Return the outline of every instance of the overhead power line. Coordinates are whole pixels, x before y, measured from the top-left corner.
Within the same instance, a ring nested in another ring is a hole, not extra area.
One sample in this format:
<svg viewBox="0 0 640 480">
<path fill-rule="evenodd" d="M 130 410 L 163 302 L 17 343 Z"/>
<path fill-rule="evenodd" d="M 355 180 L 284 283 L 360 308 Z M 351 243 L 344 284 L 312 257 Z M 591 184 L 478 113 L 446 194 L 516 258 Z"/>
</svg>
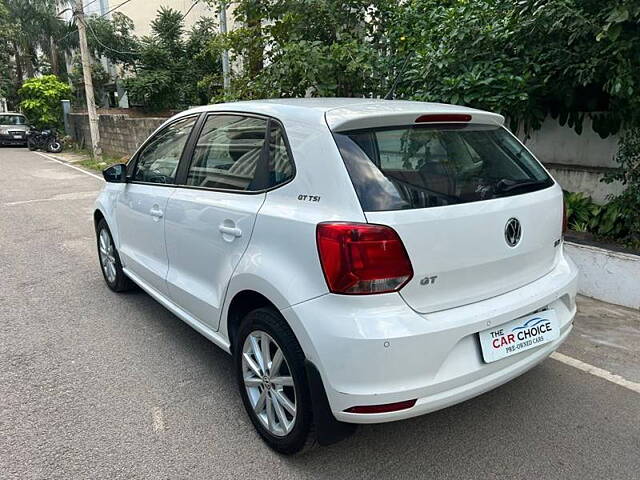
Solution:
<svg viewBox="0 0 640 480">
<path fill-rule="evenodd" d="M 120 54 L 124 54 L 139 55 L 139 52 L 127 52 L 119 51 L 108 46 L 102 43 L 93 29 L 89 23 L 86 24 L 93 37 L 99 45 L 106 49 Z M 126 0 L 113 8 L 102 14 L 97 18 L 101 18 L 116 10 L 132 0 Z M 200 0 L 195 0 L 188 9 L 182 16 L 183 19 L 189 14 L 196 5 L 200 3 Z M 72 30 L 65 35 L 56 41 L 58 42 L 63 40 L 69 36 L 77 32 L 77 30 Z M 99 0 L 91 0 L 85 7 L 90 5 Z"/>
<path fill-rule="evenodd" d="M 99 16 L 102 17 L 103 17 L 114 11 L 118 9 L 122 6 L 130 2 L 132 0 L 125 0 L 123 2 L 111 9 Z"/>
<path fill-rule="evenodd" d="M 98 18 L 101 18 L 112 12 L 116 10 L 125 4 L 131 1 L 132 0 L 125 0 L 125 1 L 104 13 L 98 16 Z M 65 39 L 71 35 L 77 32 L 76 28 L 65 35 L 55 41 L 59 42 Z M 99 0 L 93 0 L 86 5 L 87 6 L 88 6 L 94 3 Z M 107 48 L 109 47 L 104 47 Z"/>
<path fill-rule="evenodd" d="M 200 0 L 195 0 L 186 12 L 182 16 L 183 20 L 199 2 L 200 4 Z"/>
<path fill-rule="evenodd" d="M 131 51 L 129 52 L 120 51 L 110 47 L 101 42 L 97 35 L 93 29 L 90 22 L 86 22 L 86 25 L 88 28 L 93 37 L 99 45 L 106 49 L 114 52 L 117 53 L 125 55 L 140 55 L 140 53 Z"/>
</svg>

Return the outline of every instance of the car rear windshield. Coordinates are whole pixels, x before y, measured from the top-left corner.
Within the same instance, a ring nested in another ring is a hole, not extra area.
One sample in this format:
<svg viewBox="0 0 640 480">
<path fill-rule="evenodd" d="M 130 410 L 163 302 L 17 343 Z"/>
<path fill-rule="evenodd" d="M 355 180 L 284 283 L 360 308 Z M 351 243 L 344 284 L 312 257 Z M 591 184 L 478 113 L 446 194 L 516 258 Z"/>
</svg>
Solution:
<svg viewBox="0 0 640 480">
<path fill-rule="evenodd" d="M 0 125 L 24 125 L 28 122 L 27 121 L 25 117 L 21 115 L 0 115 Z"/>
<path fill-rule="evenodd" d="M 538 162 L 513 135 L 500 126 L 473 124 L 441 124 L 371 129 L 334 133 L 334 137 L 344 161 L 364 211 L 381 211 L 435 207 L 484 200 L 535 191 L 552 186 L 553 181 Z"/>
</svg>

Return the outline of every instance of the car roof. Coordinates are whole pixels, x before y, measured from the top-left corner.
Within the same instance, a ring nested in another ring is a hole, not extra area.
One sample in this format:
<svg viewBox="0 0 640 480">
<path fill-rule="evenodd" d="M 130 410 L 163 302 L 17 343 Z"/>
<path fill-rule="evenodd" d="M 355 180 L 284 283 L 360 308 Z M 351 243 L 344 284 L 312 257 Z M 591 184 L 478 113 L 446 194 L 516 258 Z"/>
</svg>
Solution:
<svg viewBox="0 0 640 480">
<path fill-rule="evenodd" d="M 210 105 L 194 108 L 182 114 L 186 114 L 207 111 L 239 112 L 261 114 L 274 117 L 286 124 L 290 122 L 321 123 L 328 125 L 330 129 L 336 131 L 381 126 L 413 124 L 418 116 L 426 114 L 448 114 L 453 113 L 468 114 L 472 116 L 472 122 L 500 125 L 504 124 L 504 117 L 497 114 L 462 106 L 427 102 L 357 98 L 319 98 L 291 98 L 242 101 Z"/>
</svg>

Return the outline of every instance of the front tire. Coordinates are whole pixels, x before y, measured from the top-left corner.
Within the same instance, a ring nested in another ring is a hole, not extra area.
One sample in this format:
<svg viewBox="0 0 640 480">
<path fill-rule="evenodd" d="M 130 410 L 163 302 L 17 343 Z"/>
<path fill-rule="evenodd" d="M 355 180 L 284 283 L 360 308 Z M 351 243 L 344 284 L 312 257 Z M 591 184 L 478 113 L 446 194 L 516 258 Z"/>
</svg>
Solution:
<svg viewBox="0 0 640 480">
<path fill-rule="evenodd" d="M 51 153 L 60 153 L 62 150 L 62 145 L 61 141 L 56 139 L 52 139 L 48 144 L 47 146 L 47 150 Z"/>
<path fill-rule="evenodd" d="M 241 323 L 234 345 L 233 353 L 238 385 L 244 406 L 256 430 L 269 447 L 283 454 L 295 454 L 313 445 L 315 441 L 310 395 L 304 365 L 304 354 L 295 336 L 279 312 L 271 308 L 259 308 L 247 314 Z"/>
<path fill-rule="evenodd" d="M 98 223 L 96 230 L 98 255 L 104 279 L 110 289 L 116 292 L 121 292 L 129 290 L 133 287 L 133 283 L 126 275 L 123 271 L 120 259 L 113 240 L 112 236 L 105 220 L 101 219 Z"/>
<path fill-rule="evenodd" d="M 32 139 L 28 139 L 27 142 L 27 146 L 28 150 L 33 151 L 35 151 L 37 148 L 31 140 Z"/>
</svg>

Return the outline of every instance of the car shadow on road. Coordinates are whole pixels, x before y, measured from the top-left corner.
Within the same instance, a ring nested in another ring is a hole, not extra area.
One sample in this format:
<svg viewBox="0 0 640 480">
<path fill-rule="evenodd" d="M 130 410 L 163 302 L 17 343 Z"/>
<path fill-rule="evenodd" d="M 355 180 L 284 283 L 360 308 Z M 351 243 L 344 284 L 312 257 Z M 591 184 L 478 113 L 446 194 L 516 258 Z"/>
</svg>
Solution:
<svg viewBox="0 0 640 480">
<path fill-rule="evenodd" d="M 174 343 L 184 357 L 179 360 L 200 371 L 197 383 L 191 385 L 193 395 L 202 399 L 215 392 L 219 396 L 197 406 L 201 411 L 220 407 L 220 402 L 226 402 L 226 418 L 219 421 L 213 418 L 207 420 L 206 430 L 225 429 L 239 429 L 244 443 L 252 445 L 250 451 L 284 465 L 299 478 L 339 478 L 384 477 L 413 478 L 429 476 L 448 478 L 477 478 L 477 472 L 494 472 L 498 478 L 509 475 L 521 478 L 537 472 L 541 478 L 559 478 L 576 475 L 575 466 L 583 462 L 584 451 L 601 451 L 600 441 L 606 441 L 588 426 L 590 417 L 599 416 L 597 404 L 585 394 L 583 383 L 571 368 L 549 359 L 529 372 L 501 387 L 458 405 L 413 419 L 384 424 L 360 426 L 354 435 L 339 443 L 328 447 L 317 447 L 302 455 L 287 457 L 272 452 L 259 440 L 247 418 L 242 406 L 233 374 L 231 357 L 167 311 L 150 297 L 139 291 L 130 294 L 129 299 L 140 308 L 152 311 L 152 320 L 163 327 L 167 341 Z M 604 470 L 616 467 L 615 455 L 602 450 L 602 459 L 598 463 Z M 235 448 L 211 441 L 220 450 L 213 455 L 224 455 L 222 450 Z M 595 394 L 606 396 L 605 386 L 596 385 Z M 583 412 L 579 415 L 567 416 L 567 408 Z M 238 431 L 222 433 L 237 438 Z"/>
</svg>

